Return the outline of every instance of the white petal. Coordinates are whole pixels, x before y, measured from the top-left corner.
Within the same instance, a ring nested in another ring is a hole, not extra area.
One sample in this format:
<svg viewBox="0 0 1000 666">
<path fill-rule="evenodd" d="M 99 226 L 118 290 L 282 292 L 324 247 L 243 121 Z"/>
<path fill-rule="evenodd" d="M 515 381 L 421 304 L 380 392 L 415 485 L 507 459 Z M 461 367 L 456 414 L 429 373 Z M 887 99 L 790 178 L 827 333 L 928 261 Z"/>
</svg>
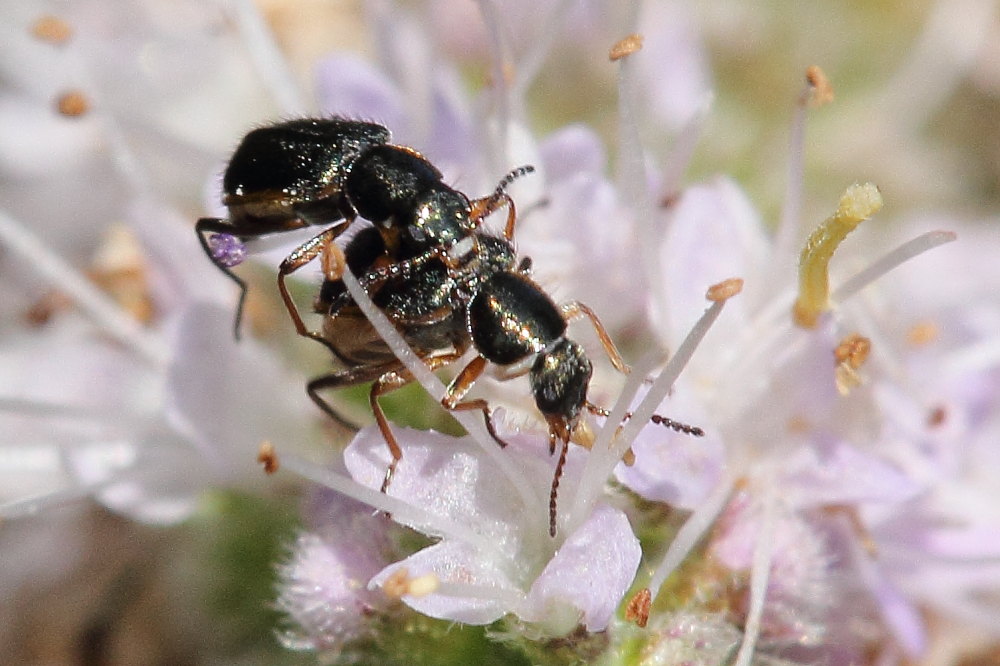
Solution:
<svg viewBox="0 0 1000 666">
<path fill-rule="evenodd" d="M 524 607 L 518 614 L 524 619 L 546 625 L 553 636 L 570 631 L 581 621 L 590 632 L 604 630 L 634 578 L 641 555 L 640 546 L 624 513 L 605 505 L 599 505 L 585 523 L 569 537 L 533 584 Z"/>
<path fill-rule="evenodd" d="M 248 339 L 236 345 L 232 336 L 232 312 L 224 308 L 196 303 L 184 311 L 180 321 L 173 364 L 170 368 L 166 412 L 178 429 L 193 438 L 202 448 L 207 460 L 214 461 L 230 472 L 238 470 L 252 478 L 259 477 L 255 456 L 261 440 L 280 442 L 287 446 L 303 446 L 310 441 L 307 427 L 313 414 L 301 383 L 288 375 L 263 348 Z"/>
<path fill-rule="evenodd" d="M 524 508 L 507 480 L 493 468 L 483 452 L 464 438 L 455 438 L 437 433 L 394 427 L 393 431 L 401 445 L 403 456 L 393 477 L 388 493 L 442 517 L 474 528 L 476 533 L 485 536 L 495 544 L 498 552 L 515 553 L 520 542 Z M 345 451 L 345 463 L 353 479 L 372 488 L 380 488 L 390 460 L 388 448 L 377 428 L 370 427 L 361 431 Z M 547 460 L 527 456 L 519 462 L 539 480 L 548 479 Z"/>
<path fill-rule="evenodd" d="M 434 593 L 418 596 L 404 595 L 403 600 L 414 609 L 428 616 L 472 624 L 489 624 L 512 610 L 512 601 L 519 599 L 523 594 L 514 587 L 497 562 L 483 556 L 477 549 L 454 541 L 445 541 L 426 548 L 407 558 L 386 568 L 372 579 L 370 586 L 382 586 L 390 574 L 404 567 L 411 579 L 434 573 L 442 585 L 442 593 Z M 448 584 L 454 584 L 458 589 L 448 589 Z"/>
</svg>

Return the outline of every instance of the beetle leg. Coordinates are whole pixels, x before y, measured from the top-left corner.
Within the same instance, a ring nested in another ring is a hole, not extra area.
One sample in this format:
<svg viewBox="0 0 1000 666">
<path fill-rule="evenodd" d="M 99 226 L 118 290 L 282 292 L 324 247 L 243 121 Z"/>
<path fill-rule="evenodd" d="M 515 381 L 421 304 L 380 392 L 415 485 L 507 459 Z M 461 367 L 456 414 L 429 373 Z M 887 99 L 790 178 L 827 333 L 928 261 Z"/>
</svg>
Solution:
<svg viewBox="0 0 1000 666">
<path fill-rule="evenodd" d="M 326 230 L 303 243 L 290 253 L 280 264 L 277 281 L 280 295 L 298 334 L 302 336 L 316 340 L 330 346 L 320 333 L 308 330 L 305 325 L 297 308 L 287 288 L 285 277 L 294 272 L 314 259 L 322 253 L 326 253 L 336 237 L 349 225 L 350 220 Z"/>
<path fill-rule="evenodd" d="M 570 301 L 560 306 L 564 317 L 568 322 L 585 315 L 590 320 L 613 366 L 620 372 L 627 375 L 631 369 L 624 361 L 620 353 L 601 321 L 590 307 L 578 301 Z"/>
<path fill-rule="evenodd" d="M 226 220 L 218 218 L 200 218 L 195 225 L 195 230 L 202 248 L 205 253 L 216 267 L 238 285 L 240 293 L 238 298 L 233 328 L 235 339 L 239 340 L 241 336 L 240 332 L 242 319 L 247 293 L 247 286 L 245 281 L 240 277 L 228 266 L 217 261 L 213 255 L 208 239 L 208 234 L 215 233 L 225 233 L 238 236 L 238 231 Z"/>
<path fill-rule="evenodd" d="M 505 239 L 509 241 L 513 239 L 516 220 L 516 208 L 512 199 L 506 192 L 506 188 L 518 178 L 524 175 L 534 172 L 534 167 L 530 165 L 525 165 L 512 170 L 505 175 L 491 195 L 477 199 L 471 202 L 471 210 L 470 219 L 474 220 L 477 228 L 483 219 L 505 205 L 508 207 L 508 211 L 504 234 Z"/>
<path fill-rule="evenodd" d="M 487 401 L 483 399 L 462 400 L 478 378 L 483 374 L 488 362 L 483 356 L 477 356 L 465 366 L 453 380 L 449 386 L 445 395 L 441 401 L 442 406 L 449 411 L 463 411 L 478 410 L 482 412 L 487 430 L 490 435 L 502 449 L 508 444 L 500 438 L 495 429 L 492 419 L 492 412 Z"/>
</svg>

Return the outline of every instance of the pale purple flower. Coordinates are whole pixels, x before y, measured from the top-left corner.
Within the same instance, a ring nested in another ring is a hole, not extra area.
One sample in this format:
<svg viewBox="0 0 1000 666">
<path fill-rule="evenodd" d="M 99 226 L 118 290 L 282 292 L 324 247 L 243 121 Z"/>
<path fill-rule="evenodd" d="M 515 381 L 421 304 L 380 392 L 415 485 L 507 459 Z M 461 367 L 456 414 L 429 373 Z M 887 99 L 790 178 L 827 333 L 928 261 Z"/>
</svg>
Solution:
<svg viewBox="0 0 1000 666">
<path fill-rule="evenodd" d="M 388 601 L 383 595 L 368 590 L 368 582 L 387 562 L 393 551 L 384 520 L 373 515 L 370 508 L 329 491 L 314 492 L 305 510 L 308 527 L 297 538 L 291 549 L 288 560 L 279 565 L 280 586 L 276 606 L 287 614 L 292 626 L 281 634 L 285 646 L 297 649 L 335 650 L 372 633 L 370 618 L 377 613 L 387 611 Z"/>
<path fill-rule="evenodd" d="M 70 30 L 65 43 L 36 37 L 32 30 L 44 14 L 39 5 L 13 5 L 4 20 L 7 85 L 0 94 L 6 119 L 0 137 L 0 167 L 8 176 L 3 183 L 2 242 L 4 268 L 20 278 L 5 284 L 5 310 L 15 322 L 48 292 L 65 295 L 70 303 L 39 327 L 11 326 L 4 330 L 2 417 L 5 424 L 4 514 L 16 515 L 90 494 L 114 510 L 144 521 L 170 524 L 188 516 L 205 487 L 261 480 L 252 459 L 262 436 L 307 441 L 308 405 L 300 385 L 260 343 L 234 344 L 231 335 L 231 287 L 205 257 L 192 231 L 192 217 L 200 199 L 200 182 L 215 168 L 213 153 L 228 146 L 236 132 L 250 122 L 248 112 L 263 96 L 229 47 L 234 39 L 222 13 L 195 11 L 194 3 L 167 16 L 154 6 L 112 9 L 100 2 L 69 8 L 55 19 Z M 145 309 L 115 300 L 92 283 L 85 271 L 134 271 L 132 288 L 150 305 Z M 78 91 L 86 102 L 80 117 L 57 114 L 56 100 L 66 91 Z M 204 101 L 204 89 L 213 89 L 224 104 Z"/>
<path fill-rule="evenodd" d="M 976 524 L 970 535 L 985 534 L 967 511 L 979 514 L 993 499 L 969 494 L 965 451 L 981 437 L 994 440 L 996 373 L 995 333 L 965 326 L 967 321 L 996 321 L 996 305 L 983 306 L 982 292 L 1000 283 L 988 274 L 971 274 L 954 267 L 936 269 L 922 257 L 863 292 L 856 289 L 889 269 L 907 247 L 931 247 L 948 236 L 928 234 L 875 261 L 879 245 L 848 237 L 838 255 L 867 255 L 871 270 L 855 259 L 856 279 L 833 276 L 846 286 L 834 294 L 834 309 L 807 331 L 792 322 L 791 308 L 797 286 L 788 261 L 768 238 L 751 207 L 731 182 L 718 180 L 686 189 L 666 214 L 668 225 L 660 250 L 664 290 L 653 292 L 651 312 L 666 346 L 673 347 L 700 307 L 692 298 L 695 284 L 716 281 L 730 271 L 746 279 L 745 292 L 708 335 L 678 383 L 679 404 L 694 403 L 702 426 L 725 444 L 725 470 L 730 479 L 740 478 L 742 499 L 696 505 L 692 523 L 705 530 L 714 512 L 724 510 L 711 535 L 710 550 L 728 568 L 747 576 L 747 631 L 738 661 L 748 663 L 753 645 L 766 652 L 785 644 L 824 649 L 830 659 L 852 659 L 863 651 L 863 638 L 851 629 L 852 613 L 879 620 L 883 639 L 891 637 L 901 654 L 921 655 L 928 642 L 917 605 L 940 608 L 946 616 L 976 619 L 985 629 L 996 615 L 997 608 L 971 592 L 990 586 L 996 542 L 974 537 L 962 566 L 952 569 L 929 551 L 919 552 L 912 543 L 930 539 L 929 524 Z M 913 308 L 912 327 L 929 318 L 950 344 L 941 351 L 975 360 L 957 383 L 941 372 L 948 362 L 917 353 L 919 375 L 905 366 L 914 349 L 899 321 L 885 315 Z M 652 466 L 643 474 L 620 468 L 617 477 L 646 498 L 663 498 L 661 488 L 681 487 L 667 466 Z M 833 351 L 856 331 L 872 340 L 872 359 L 859 365 L 857 378 L 845 380 Z M 950 285 L 970 309 L 923 305 L 923 285 L 957 273 L 970 276 L 970 285 Z M 911 516 L 946 488 L 962 488 L 963 506 L 914 524 Z M 915 525 L 905 547 L 893 546 L 894 555 L 882 554 L 882 525 L 895 524 L 894 539 L 902 538 L 901 525 Z M 652 581 L 654 590 L 694 538 L 686 536 L 670 549 Z M 711 488 L 719 477 L 716 465 L 695 472 L 694 487 Z M 955 246 L 935 251 L 976 265 Z M 935 399 L 936 388 L 964 387 Z M 972 412 L 981 418 L 980 430 L 971 426 Z M 873 238 L 862 226 L 859 237 Z M 941 588 L 931 584 L 940 575 Z"/>
<path fill-rule="evenodd" d="M 582 623 L 590 631 L 603 631 L 634 576 L 640 556 L 639 545 L 623 512 L 601 504 L 578 526 L 554 540 L 548 535 L 546 510 L 553 465 L 546 451 L 538 449 L 535 437 L 505 433 L 510 445 L 502 454 L 506 463 L 498 469 L 496 455 L 489 455 L 468 438 L 457 439 L 439 434 L 397 429 L 406 449 L 383 506 L 377 496 L 369 502 L 391 511 L 394 520 L 442 540 L 384 568 L 371 579 L 369 587 L 381 587 L 402 569 L 411 578 L 430 577 L 435 583 L 430 591 L 401 597 L 406 604 L 426 615 L 471 624 L 489 624 L 511 613 L 547 635 L 563 635 Z M 345 462 L 354 481 L 374 490 L 379 489 L 391 457 L 376 427 L 360 432 L 345 453 Z M 569 486 L 580 482 L 583 456 L 575 452 L 567 463 L 563 482 Z M 344 572 L 333 566 L 315 585 L 319 590 L 339 586 Z M 318 533 L 330 533 L 342 521 L 331 512 L 317 526 Z M 309 603 L 289 604 L 290 595 L 282 588 L 282 604 L 295 619 Z M 301 579 L 303 568 L 297 563 L 285 573 Z M 353 537 L 345 532 L 343 548 L 353 548 Z"/>
<path fill-rule="evenodd" d="M 482 380 L 476 390 L 509 411 L 501 426 L 511 446 L 501 452 L 475 419 L 462 419 L 472 435 L 459 439 L 394 427 L 405 451 L 388 494 L 378 493 L 390 457 L 377 429 L 364 429 L 346 451 L 347 477 L 289 453 L 315 440 L 301 383 L 257 340 L 231 341 L 232 285 L 211 266 L 194 239 L 190 222 L 207 209 L 224 216 L 213 177 L 240 134 L 256 123 L 309 109 L 248 4 L 110 6 L 97 1 L 64 8 L 76 36 L 62 46 L 27 37 L 33 3 L 9 7 L 0 42 L 0 161 L 4 257 L 3 311 L 12 322 L 50 287 L 65 289 L 81 310 L 60 312 L 44 327 L 7 326 L 0 368 L 4 429 L 3 509 L 7 518 L 83 496 L 143 522 L 171 523 L 188 516 L 203 488 L 260 484 L 251 453 L 262 439 L 274 439 L 289 468 L 332 487 L 307 508 L 307 525 L 281 566 L 277 605 L 289 618 L 286 645 L 336 654 L 366 641 L 407 612 L 475 625 L 505 619 L 524 636 L 563 637 L 579 628 L 631 647 L 640 663 L 790 663 L 920 660 L 931 644 L 925 618 L 979 627 L 995 640 L 998 609 L 1000 388 L 995 219 L 961 231 L 962 243 L 919 257 L 886 275 L 917 227 L 908 219 L 893 239 L 864 225 L 839 248 L 833 270 L 833 308 L 809 331 L 792 324 L 796 257 L 809 224 L 798 225 L 804 186 L 794 166 L 782 224 L 774 235 L 736 181 L 720 176 L 684 188 L 683 177 L 712 100 L 703 41 L 735 27 L 741 41 L 761 38 L 763 20 L 745 13 L 728 20 L 677 2 L 646 3 L 639 14 L 610 2 L 439 3 L 426 6 L 365 3 L 379 66 L 353 55 L 333 54 L 316 67 L 316 106 L 324 113 L 383 122 L 398 143 L 419 149 L 470 197 L 486 195 L 511 168 L 530 163 L 538 170 L 510 187 L 518 206 L 517 251 L 535 259 L 535 277 L 558 301 L 578 297 L 596 309 L 615 337 L 668 363 L 619 435 L 600 429 L 592 452 L 573 448 L 560 486 L 557 538 L 546 530 L 553 465 L 523 381 Z M 976 62 L 997 12 L 989 0 L 964 0 L 958 8 L 938 2 L 914 51 L 880 100 L 863 99 L 864 128 L 847 112 L 831 133 L 840 152 L 823 158 L 858 176 L 857 155 L 877 153 L 888 200 L 968 191 L 939 165 L 919 132 Z M 615 615 L 638 572 L 643 514 L 630 506 L 631 493 L 691 514 L 669 543 L 651 543 L 638 581 L 656 592 L 677 568 L 722 595 L 710 611 L 697 599 L 671 599 L 671 612 L 654 611 L 647 630 L 625 625 Z M 87 282 L 83 272 L 116 234 L 111 222 L 124 223 L 144 272 L 155 315 L 146 326 Z M 567 125 L 536 138 L 534 97 L 576 91 L 594 107 L 616 73 L 622 99 L 616 152 L 586 125 Z M 70 530 L 65 540 L 38 538 L 52 559 L 37 563 L 18 550 L 2 588 L 68 568 L 60 548 L 76 544 Z M 618 385 L 597 345 L 592 399 L 622 416 L 646 371 L 636 371 L 615 406 Z M 213 258 L 234 267 L 251 254 L 270 268 L 285 255 L 220 234 L 210 240 Z M 731 276 L 745 279 L 745 289 L 715 324 L 716 306 L 705 316 L 705 288 Z M 855 332 L 871 341 L 871 357 L 847 369 L 833 351 Z M 608 66 L 606 46 L 633 30 L 644 34 L 644 51 Z M 708 431 L 697 440 L 645 423 L 652 408 Z M 78 88 L 93 107 L 77 119 L 51 113 L 54 99 Z M 374 508 L 435 541 L 413 552 L 394 540 L 397 528 Z M 465 86 L 476 66 L 488 67 L 489 81 L 472 95 Z M 617 463 L 628 447 L 636 454 L 633 467 Z M 725 141 L 748 125 L 726 122 Z M 885 145 L 908 151 L 902 166 Z M 312 265 L 294 279 L 316 283 Z M 942 214 L 933 229 L 960 226 Z M 938 241 L 919 236 L 914 254 Z M 435 399 L 443 387 L 420 377 Z M 991 80 L 981 66 L 974 85 Z"/>
</svg>

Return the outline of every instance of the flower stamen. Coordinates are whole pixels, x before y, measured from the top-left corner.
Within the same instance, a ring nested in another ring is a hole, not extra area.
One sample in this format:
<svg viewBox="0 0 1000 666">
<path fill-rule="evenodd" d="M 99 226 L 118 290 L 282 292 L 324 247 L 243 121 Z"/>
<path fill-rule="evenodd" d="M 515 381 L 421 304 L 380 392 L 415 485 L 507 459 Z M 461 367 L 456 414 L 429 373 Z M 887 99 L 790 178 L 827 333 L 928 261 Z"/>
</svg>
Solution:
<svg viewBox="0 0 1000 666">
<path fill-rule="evenodd" d="M 832 293 L 831 300 L 835 302 L 843 302 L 876 280 L 903 263 L 929 250 L 957 239 L 957 234 L 949 231 L 931 231 L 916 237 L 904 243 L 881 257 L 869 266 L 847 280 Z"/>
<path fill-rule="evenodd" d="M 56 109 L 59 114 L 68 117 L 78 117 L 87 113 L 91 109 L 91 104 L 87 96 L 82 92 L 78 90 L 70 90 L 58 96 L 56 100 Z"/>
<path fill-rule="evenodd" d="M 833 100 L 832 87 L 824 72 L 816 65 L 806 69 L 806 85 L 800 95 L 794 111 L 790 135 L 786 190 L 775 245 L 775 255 L 779 261 L 777 270 L 784 274 L 782 269 L 793 260 L 794 247 L 800 242 L 798 238 L 803 191 L 805 138 L 807 111 L 816 108 Z"/>
<path fill-rule="evenodd" d="M 645 376 L 645 372 L 633 371 L 620 398 L 611 412 L 611 416 L 599 433 L 578 485 L 569 515 L 570 531 L 588 516 L 611 470 L 631 447 L 640 431 L 669 392 L 677 378 L 721 312 L 728 298 L 736 294 L 743 281 L 732 279 L 708 289 L 722 300 L 716 301 L 705 311 L 658 376 L 650 385 L 648 393 L 632 413 L 631 417 L 621 429 L 616 426 L 624 418 L 628 404 Z M 594 455 L 605 450 L 608 454 Z"/>
<path fill-rule="evenodd" d="M 939 329 L 937 324 L 932 321 L 925 321 L 917 323 L 907 333 L 906 339 L 909 344 L 915 347 L 923 347 L 937 340 L 939 336 Z"/>
<path fill-rule="evenodd" d="M 257 462 L 261 464 L 266 474 L 271 475 L 277 472 L 279 468 L 279 460 L 274 445 L 269 441 L 263 441 L 258 449 Z"/>
<path fill-rule="evenodd" d="M 713 490 L 692 513 L 678 531 L 650 579 L 649 589 L 657 594 L 668 576 L 675 571 L 711 527 L 726 505 L 733 490 L 733 481 L 725 476 Z"/>
<path fill-rule="evenodd" d="M 609 60 L 613 62 L 620 60 L 637 52 L 642 49 L 643 43 L 643 36 L 637 33 L 633 33 L 623 38 L 614 44 L 609 52 Z"/>
<path fill-rule="evenodd" d="M 829 264 L 835 251 L 850 232 L 880 209 L 882 205 L 881 194 L 872 183 L 850 186 L 841 198 L 836 212 L 821 224 L 810 236 L 800 255 L 799 274 L 799 295 L 793 307 L 793 318 L 796 324 L 804 328 L 814 328 L 820 315 L 830 309 Z"/>
<path fill-rule="evenodd" d="M 97 325 L 104 331 L 124 344 L 140 353 L 152 366 L 161 367 L 166 364 L 168 356 L 166 346 L 162 339 L 143 328 L 142 324 L 107 295 L 100 291 L 93 283 L 62 259 L 24 225 L 0 211 L 0 242 L 27 259 L 30 266 L 54 287 L 64 293 Z"/>
<path fill-rule="evenodd" d="M 31 34 L 38 39 L 56 45 L 62 45 L 69 41 L 72 36 L 73 32 L 71 25 L 63 19 L 53 15 L 43 15 L 34 22 L 31 27 Z"/>
</svg>

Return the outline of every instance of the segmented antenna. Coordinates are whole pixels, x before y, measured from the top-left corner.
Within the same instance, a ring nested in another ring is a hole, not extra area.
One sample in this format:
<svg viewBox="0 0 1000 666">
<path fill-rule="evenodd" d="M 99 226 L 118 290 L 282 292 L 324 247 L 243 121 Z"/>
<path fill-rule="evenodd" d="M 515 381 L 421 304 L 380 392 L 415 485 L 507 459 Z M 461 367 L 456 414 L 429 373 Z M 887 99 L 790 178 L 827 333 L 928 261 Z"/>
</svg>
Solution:
<svg viewBox="0 0 1000 666">
<path fill-rule="evenodd" d="M 531 165 L 525 165 L 513 169 L 504 176 L 498 184 L 492 195 L 488 199 L 487 210 L 493 210 L 499 205 L 500 201 L 507 199 L 506 189 L 519 178 L 535 171 L 535 167 Z"/>
<path fill-rule="evenodd" d="M 664 426 L 678 432 L 698 437 L 704 436 L 704 431 L 701 427 L 693 426 L 680 422 L 658 414 L 653 414 L 650 418 L 651 423 Z M 593 414 L 607 418 L 610 414 L 610 410 L 594 405 L 588 402 L 587 407 Z M 623 418 L 623 422 L 630 419 L 634 414 L 627 411 Z"/>
</svg>

